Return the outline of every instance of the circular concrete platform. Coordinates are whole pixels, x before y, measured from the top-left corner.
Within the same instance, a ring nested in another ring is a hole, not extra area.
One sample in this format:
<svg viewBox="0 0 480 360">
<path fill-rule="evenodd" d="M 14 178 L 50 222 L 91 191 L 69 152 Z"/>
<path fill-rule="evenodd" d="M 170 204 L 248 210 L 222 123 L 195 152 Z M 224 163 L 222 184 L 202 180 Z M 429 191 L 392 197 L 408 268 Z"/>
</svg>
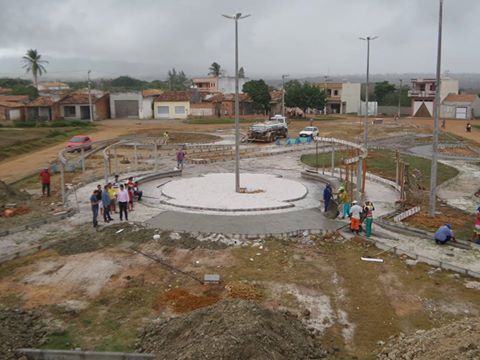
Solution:
<svg viewBox="0 0 480 360">
<path fill-rule="evenodd" d="M 268 174 L 256 174 L 248 173 L 240 175 L 240 185 L 244 192 L 239 193 L 235 192 L 235 175 L 231 173 L 213 173 L 202 176 L 172 181 L 162 186 L 162 194 L 169 199 L 161 201 L 169 205 L 186 208 L 219 211 L 253 211 L 283 209 L 295 206 L 293 202 L 304 198 L 307 194 L 307 188 L 299 182 Z"/>
</svg>

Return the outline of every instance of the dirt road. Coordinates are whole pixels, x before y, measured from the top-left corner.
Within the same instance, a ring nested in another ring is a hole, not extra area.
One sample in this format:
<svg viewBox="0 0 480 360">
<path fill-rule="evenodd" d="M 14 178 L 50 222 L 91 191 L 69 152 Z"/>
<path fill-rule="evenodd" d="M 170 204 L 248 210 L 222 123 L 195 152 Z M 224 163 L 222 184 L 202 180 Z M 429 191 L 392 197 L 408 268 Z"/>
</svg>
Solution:
<svg viewBox="0 0 480 360">
<path fill-rule="evenodd" d="M 473 127 L 471 133 L 467 133 L 465 130 L 467 121 L 465 120 L 446 120 L 446 128 L 441 130 L 470 140 L 475 142 L 480 143 L 480 129 Z M 433 128 L 433 118 L 410 118 L 405 120 L 416 125 L 425 126 Z M 473 125 L 476 125 L 480 126 L 480 120 L 473 120 L 469 122 Z"/>
<path fill-rule="evenodd" d="M 97 122 L 95 131 L 85 134 L 92 137 L 93 141 L 100 141 L 115 138 L 123 135 L 139 133 L 145 134 L 152 130 L 156 130 L 155 133 L 166 130 L 171 131 L 181 130 L 185 131 L 187 126 L 189 131 L 213 131 L 219 128 L 232 128 L 231 124 L 211 125 L 188 125 L 179 121 L 157 120 L 144 120 L 121 119 L 117 120 L 106 120 Z M 38 170 L 56 160 L 59 151 L 65 146 L 63 142 L 56 145 L 40 149 L 34 152 L 13 157 L 0 163 L 0 179 L 8 183 L 22 178 Z"/>
</svg>

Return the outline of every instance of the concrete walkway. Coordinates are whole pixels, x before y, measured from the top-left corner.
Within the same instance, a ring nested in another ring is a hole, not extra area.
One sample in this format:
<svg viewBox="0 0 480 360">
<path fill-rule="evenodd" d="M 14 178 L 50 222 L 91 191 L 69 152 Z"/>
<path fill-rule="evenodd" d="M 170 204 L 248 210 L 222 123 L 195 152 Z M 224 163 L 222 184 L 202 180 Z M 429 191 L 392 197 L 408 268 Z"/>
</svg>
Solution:
<svg viewBox="0 0 480 360">
<path fill-rule="evenodd" d="M 147 225 L 165 230 L 195 232 L 214 233 L 237 234 L 253 235 L 260 234 L 274 234 L 285 233 L 308 229 L 311 230 L 335 230 L 345 224 L 345 222 L 326 219 L 319 209 L 307 209 L 305 210 L 293 211 L 285 213 L 258 215 L 245 215 L 241 216 L 229 215 L 211 215 L 171 211 L 166 211 L 161 213 L 146 221 Z"/>
</svg>

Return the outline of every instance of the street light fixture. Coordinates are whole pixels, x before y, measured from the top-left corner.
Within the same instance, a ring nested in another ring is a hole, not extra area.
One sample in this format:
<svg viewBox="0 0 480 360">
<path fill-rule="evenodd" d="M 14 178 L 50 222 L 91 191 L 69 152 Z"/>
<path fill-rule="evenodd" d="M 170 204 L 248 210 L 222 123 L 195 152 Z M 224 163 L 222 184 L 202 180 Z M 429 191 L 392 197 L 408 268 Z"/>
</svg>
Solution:
<svg viewBox="0 0 480 360">
<path fill-rule="evenodd" d="M 441 77 L 440 79 L 441 71 L 442 38 L 442 29 L 443 7 L 443 0 L 439 0 L 439 16 L 438 35 L 437 54 L 436 77 L 436 83 L 434 107 L 434 129 L 433 134 L 432 157 L 430 189 L 429 210 L 429 217 L 435 217 L 436 205 L 437 168 L 438 153 L 439 128 L 440 95 Z"/>
<path fill-rule="evenodd" d="M 240 134 L 239 121 L 239 89 L 238 66 L 238 20 L 246 18 L 250 16 L 249 14 L 243 16 L 241 13 L 237 13 L 232 16 L 222 14 L 223 17 L 230 19 L 235 21 L 235 190 L 238 194 L 240 191 L 240 170 L 239 172 L 240 162 L 239 143 L 240 139 L 239 132 Z"/>
<path fill-rule="evenodd" d="M 282 116 L 285 116 L 285 78 L 289 77 L 289 75 L 288 74 L 284 74 L 283 76 L 282 74 Z"/>
</svg>

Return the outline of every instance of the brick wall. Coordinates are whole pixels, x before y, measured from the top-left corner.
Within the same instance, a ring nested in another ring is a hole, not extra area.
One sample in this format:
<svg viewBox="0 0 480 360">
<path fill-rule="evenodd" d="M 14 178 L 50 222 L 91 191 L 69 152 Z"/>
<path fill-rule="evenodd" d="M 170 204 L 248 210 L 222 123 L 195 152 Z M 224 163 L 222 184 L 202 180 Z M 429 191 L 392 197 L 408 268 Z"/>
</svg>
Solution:
<svg viewBox="0 0 480 360">
<path fill-rule="evenodd" d="M 109 94 L 106 94 L 95 102 L 95 108 L 96 116 L 95 120 L 102 120 L 110 118 L 110 103 Z"/>
</svg>

